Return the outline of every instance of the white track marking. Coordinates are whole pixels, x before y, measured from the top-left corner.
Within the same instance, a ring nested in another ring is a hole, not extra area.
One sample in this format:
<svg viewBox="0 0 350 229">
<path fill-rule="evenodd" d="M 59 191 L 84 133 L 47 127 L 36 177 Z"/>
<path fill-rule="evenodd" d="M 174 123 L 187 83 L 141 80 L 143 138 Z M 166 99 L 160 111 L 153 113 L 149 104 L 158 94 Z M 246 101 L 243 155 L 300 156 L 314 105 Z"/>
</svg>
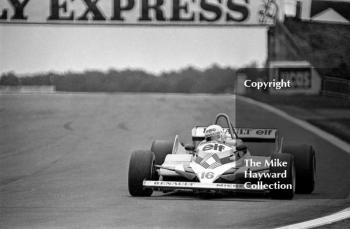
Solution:
<svg viewBox="0 0 350 229">
<path fill-rule="evenodd" d="M 320 137 L 337 147 L 346 152 L 350 154 L 350 144 L 327 132 L 322 130 L 319 128 L 303 120 L 298 119 L 294 117 L 293 117 L 285 112 L 270 105 L 242 96 L 237 96 L 237 98 L 245 102 L 259 106 L 273 113 L 278 115 L 291 122 L 315 134 Z"/>
<path fill-rule="evenodd" d="M 276 229 L 308 229 L 317 227 L 325 225 L 334 223 L 338 221 L 344 220 L 348 218 L 350 218 L 350 207 L 339 212 L 332 214 L 331 215 L 315 219 L 299 223 L 293 224 L 286 226 L 275 228 Z"/>
</svg>

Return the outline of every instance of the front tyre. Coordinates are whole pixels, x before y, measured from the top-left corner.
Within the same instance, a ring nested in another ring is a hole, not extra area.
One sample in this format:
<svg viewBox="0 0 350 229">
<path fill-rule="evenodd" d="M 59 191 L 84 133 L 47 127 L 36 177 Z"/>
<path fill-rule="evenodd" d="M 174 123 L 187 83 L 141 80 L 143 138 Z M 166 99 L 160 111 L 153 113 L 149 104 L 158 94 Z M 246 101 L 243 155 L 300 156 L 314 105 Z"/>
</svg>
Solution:
<svg viewBox="0 0 350 229">
<path fill-rule="evenodd" d="M 128 177 L 128 185 L 129 193 L 133 196 L 151 196 L 154 190 L 147 188 L 143 188 L 143 180 L 150 180 L 154 177 L 156 172 L 154 166 L 154 154 L 150 151 L 140 151 L 142 150 L 133 152 L 130 159 Z"/>
<path fill-rule="evenodd" d="M 164 162 L 167 155 L 172 153 L 173 145 L 174 143 L 171 141 L 160 140 L 156 140 L 152 142 L 151 151 L 154 153 L 155 157 L 155 164 L 158 165 L 162 165 Z"/>
<path fill-rule="evenodd" d="M 281 177 L 281 176 L 274 178 L 270 178 L 269 181 L 270 185 L 275 185 L 275 188 L 270 189 L 270 194 L 271 198 L 276 199 L 291 199 L 294 197 L 295 189 L 296 178 L 295 173 L 294 159 L 292 155 L 288 154 L 275 154 L 271 156 L 271 161 L 279 160 L 282 164 L 286 162 L 286 166 L 278 166 L 272 165 L 270 167 L 270 173 L 276 175 L 280 174 L 280 175 L 285 173 L 286 177 Z M 280 187 L 276 187 L 277 185 Z"/>
</svg>

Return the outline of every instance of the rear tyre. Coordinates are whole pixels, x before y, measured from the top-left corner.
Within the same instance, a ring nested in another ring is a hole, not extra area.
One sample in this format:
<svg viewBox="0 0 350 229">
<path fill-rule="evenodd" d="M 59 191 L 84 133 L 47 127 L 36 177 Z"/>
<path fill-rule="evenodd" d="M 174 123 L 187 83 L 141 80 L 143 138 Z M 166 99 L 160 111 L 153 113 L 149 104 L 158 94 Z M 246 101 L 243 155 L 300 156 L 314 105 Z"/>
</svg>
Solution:
<svg viewBox="0 0 350 229">
<path fill-rule="evenodd" d="M 301 145 L 299 146 L 288 146 L 284 147 L 283 152 L 285 153 L 292 154 L 294 157 L 296 172 L 296 193 L 309 194 L 313 192 L 315 186 L 316 172 L 316 159 L 315 152 L 312 146 L 308 145 Z"/>
<path fill-rule="evenodd" d="M 130 160 L 128 176 L 128 183 L 129 193 L 133 196 L 151 196 L 154 190 L 143 187 L 143 180 L 151 180 L 155 176 L 154 159 L 154 154 L 149 151 L 136 151 L 132 153 Z"/>
<path fill-rule="evenodd" d="M 294 197 L 295 187 L 295 173 L 294 160 L 292 155 L 288 154 L 275 154 L 271 156 L 271 160 L 277 159 L 282 163 L 287 162 L 285 166 L 279 166 L 271 165 L 270 168 L 270 173 L 273 174 L 281 174 L 286 173 L 286 177 L 270 178 L 269 181 L 270 185 L 280 186 L 279 187 L 271 188 L 270 190 L 270 194 L 271 198 L 276 199 L 291 199 Z"/>
<path fill-rule="evenodd" d="M 166 157 L 166 155 L 171 154 L 172 152 L 173 146 L 173 142 L 171 141 L 160 140 L 156 140 L 152 142 L 151 150 L 155 156 L 155 164 L 157 165 L 161 165 L 163 164 Z"/>
</svg>

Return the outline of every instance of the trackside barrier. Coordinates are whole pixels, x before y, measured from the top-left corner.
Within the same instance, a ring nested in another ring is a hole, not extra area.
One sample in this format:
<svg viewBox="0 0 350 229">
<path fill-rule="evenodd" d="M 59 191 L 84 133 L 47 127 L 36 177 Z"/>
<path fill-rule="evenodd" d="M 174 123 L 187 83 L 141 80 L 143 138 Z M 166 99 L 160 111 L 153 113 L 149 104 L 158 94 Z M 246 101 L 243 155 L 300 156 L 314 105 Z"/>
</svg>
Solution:
<svg viewBox="0 0 350 229">
<path fill-rule="evenodd" d="M 325 95 L 334 96 L 346 98 L 350 99 L 350 80 L 332 77 L 326 77 L 323 79 L 322 94 Z"/>
</svg>

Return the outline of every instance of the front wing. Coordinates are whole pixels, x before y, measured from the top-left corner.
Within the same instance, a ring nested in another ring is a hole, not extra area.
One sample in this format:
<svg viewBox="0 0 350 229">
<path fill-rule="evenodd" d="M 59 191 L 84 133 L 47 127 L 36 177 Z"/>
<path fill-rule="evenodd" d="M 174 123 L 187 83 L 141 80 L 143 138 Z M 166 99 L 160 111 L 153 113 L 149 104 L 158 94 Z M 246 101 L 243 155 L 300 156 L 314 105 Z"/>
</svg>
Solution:
<svg viewBox="0 0 350 229">
<path fill-rule="evenodd" d="M 227 183 L 207 183 L 193 182 L 171 181 L 156 181 L 147 180 L 143 181 L 143 186 L 147 188 L 149 188 L 161 190 L 194 190 L 219 191 L 242 192 L 263 192 L 266 190 L 263 188 L 253 188 L 255 189 L 245 187 L 245 185 L 243 184 Z"/>
</svg>

